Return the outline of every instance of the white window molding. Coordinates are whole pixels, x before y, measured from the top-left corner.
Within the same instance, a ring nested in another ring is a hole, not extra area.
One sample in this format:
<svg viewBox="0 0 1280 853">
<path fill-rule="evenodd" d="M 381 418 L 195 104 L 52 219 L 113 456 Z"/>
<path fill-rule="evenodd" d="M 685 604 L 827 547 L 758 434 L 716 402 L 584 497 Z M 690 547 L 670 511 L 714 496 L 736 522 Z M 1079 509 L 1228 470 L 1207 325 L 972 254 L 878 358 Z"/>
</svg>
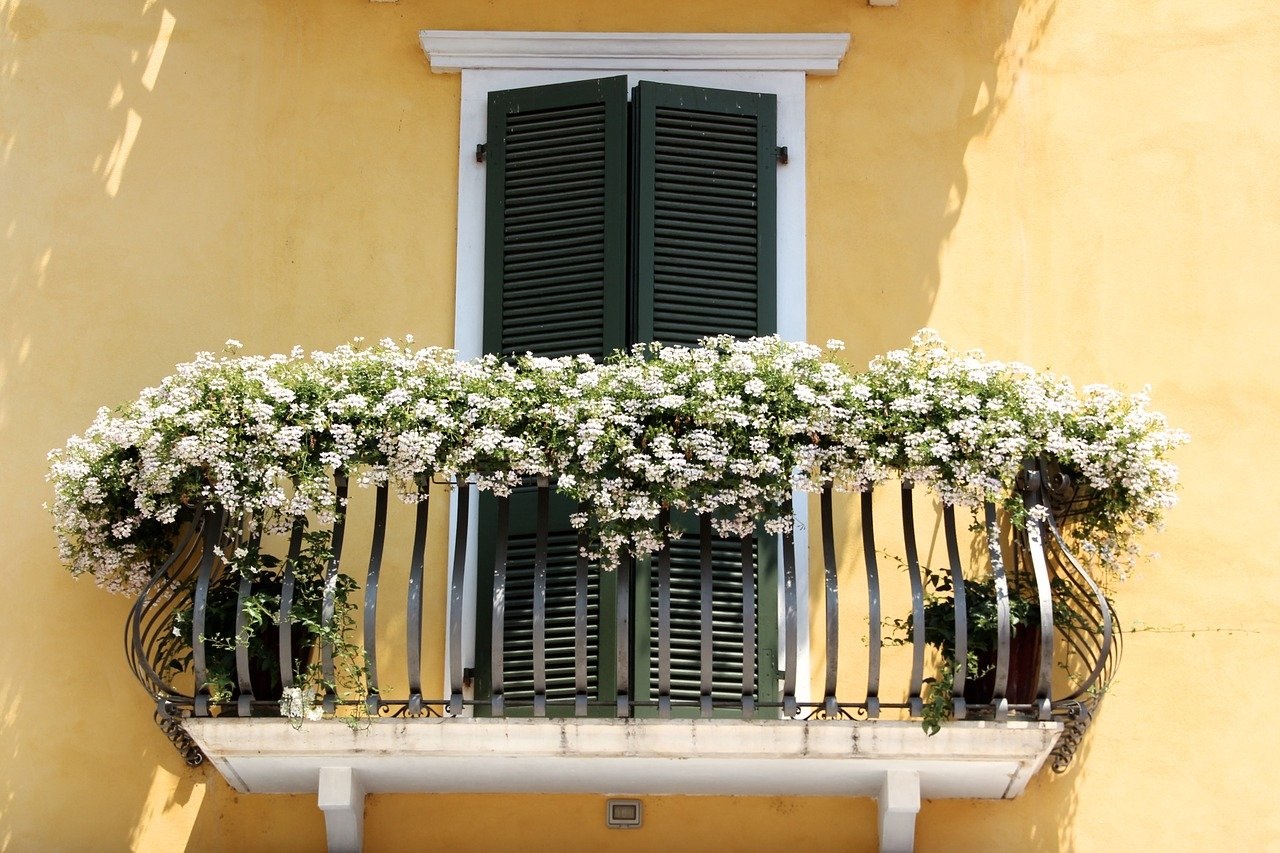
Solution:
<svg viewBox="0 0 1280 853">
<path fill-rule="evenodd" d="M 630 86 L 641 80 L 775 94 L 777 98 L 777 144 L 788 148 L 788 163 L 777 169 L 777 329 L 783 339 L 806 340 L 806 172 L 805 75 L 835 73 L 850 43 L 848 33 L 794 34 L 744 34 L 499 32 L 423 30 L 419 39 L 435 73 L 461 73 L 458 214 L 454 345 L 463 359 L 482 354 L 484 274 L 485 168 L 475 160 L 476 145 L 487 141 L 487 95 L 492 91 L 625 74 Z M 475 577 L 477 542 L 467 545 L 467 587 L 464 597 L 464 665 L 474 666 Z M 796 495 L 797 599 L 807 601 L 808 548 L 806 495 Z M 799 701 L 807 701 L 809 665 L 807 619 L 801 617 L 797 644 Z M 478 508 L 473 500 L 470 530 L 477 530 Z"/>
<path fill-rule="evenodd" d="M 435 72 L 442 73 L 487 69 L 521 69 L 646 71 L 657 70 L 786 71 L 813 74 L 835 74 L 851 40 L 847 33 L 621 33 L 460 31 L 422 30 L 419 38 Z"/>
</svg>

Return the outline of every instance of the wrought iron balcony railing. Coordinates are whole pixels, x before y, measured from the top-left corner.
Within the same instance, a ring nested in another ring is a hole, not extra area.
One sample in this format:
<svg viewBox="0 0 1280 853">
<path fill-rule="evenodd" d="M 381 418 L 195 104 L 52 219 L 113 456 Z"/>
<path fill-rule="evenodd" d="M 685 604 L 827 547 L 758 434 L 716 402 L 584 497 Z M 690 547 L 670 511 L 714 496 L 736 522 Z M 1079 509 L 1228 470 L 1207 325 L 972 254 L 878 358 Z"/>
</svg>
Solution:
<svg viewBox="0 0 1280 853">
<path fill-rule="evenodd" d="M 377 717 L 512 718 L 741 719 L 787 726 L 802 720 L 915 720 L 940 713 L 956 720 L 1065 722 L 1051 757 L 1055 770 L 1066 768 L 1117 665 L 1120 631 L 1105 594 L 1065 547 L 1060 513 L 991 538 L 984 532 L 1002 524 L 995 507 L 987 505 L 971 531 L 965 514 L 939 505 L 906 483 L 847 498 L 828 489 L 809 501 L 809 522 L 784 535 L 726 539 L 715 535 L 710 518 L 675 519 L 690 530 L 647 559 L 603 567 L 587 562 L 579 535 L 566 528 L 553 485 L 544 479 L 507 498 L 476 498 L 465 480 L 452 485 L 452 523 L 430 518 L 444 491 L 408 509 L 393 506 L 386 487 L 354 490 L 339 476 L 336 485 L 344 511 L 327 531 L 329 547 L 313 590 L 297 572 L 306 547 L 302 524 L 280 544 L 243 531 L 217 510 L 201 513 L 133 606 L 125 634 L 131 670 L 157 703 L 157 720 L 192 764 L 203 757 L 184 729 L 192 720 L 242 718 L 279 713 L 281 691 L 297 685 L 300 652 L 316 646 L 322 710 L 377 722 Z M 361 655 L 360 694 L 344 693 L 332 633 L 315 636 L 297 628 L 304 597 L 314 593 L 321 624 L 345 611 L 353 620 L 341 643 Z M 1071 485 L 1044 464 L 1028 466 L 1021 485 L 1026 506 L 1062 507 Z M 276 544 L 284 555 L 279 570 L 241 578 L 226 569 L 237 549 L 266 553 Z M 246 603 L 269 588 L 273 619 L 292 628 L 250 632 Z M 358 589 L 337 581 L 353 575 Z"/>
</svg>

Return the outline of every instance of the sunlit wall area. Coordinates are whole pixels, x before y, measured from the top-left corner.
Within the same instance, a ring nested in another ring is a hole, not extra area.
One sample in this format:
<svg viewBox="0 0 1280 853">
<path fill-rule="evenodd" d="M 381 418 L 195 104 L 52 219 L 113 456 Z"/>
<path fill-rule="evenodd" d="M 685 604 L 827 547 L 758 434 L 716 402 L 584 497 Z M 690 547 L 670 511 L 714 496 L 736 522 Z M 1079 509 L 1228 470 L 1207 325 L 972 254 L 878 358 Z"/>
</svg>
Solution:
<svg viewBox="0 0 1280 853">
<path fill-rule="evenodd" d="M 47 512 L 46 453 L 88 425 L 98 407 L 129 400 L 195 354 L 235 337 L 253 354 L 410 334 L 423 344 L 453 343 L 459 151 L 479 141 L 459 138 L 459 75 L 434 73 L 417 41 L 420 29 L 851 33 L 852 42 L 839 73 L 807 82 L 807 337 L 843 339 L 855 367 L 931 325 L 955 346 L 1137 391 L 1150 383 L 1153 404 L 1193 438 L 1175 457 L 1183 472 L 1182 502 L 1148 546 L 1159 553 L 1111 592 L 1129 635 L 1117 681 L 1070 773 L 1039 775 L 1015 802 L 925 802 L 917 828 L 918 849 L 1262 849 L 1280 840 L 1269 786 L 1277 753 L 1258 718 L 1279 697 L 1264 666 L 1280 654 L 1280 571 L 1264 550 L 1279 503 L 1268 483 L 1271 426 L 1280 420 L 1279 344 L 1270 327 L 1280 310 L 1280 167 L 1280 11 L 1271 3 L 1070 4 L 1048 0 L 902 0 L 893 8 L 854 0 L 664 4 L 323 0 L 304 4 L 257 0 L 0 0 L 0 554 L 10 587 L 0 606 L 0 849 L 318 849 L 325 830 L 313 796 L 238 796 L 210 766 L 189 770 L 153 723 L 151 703 L 127 673 L 120 638 L 128 604 L 60 571 Z M 393 795 L 369 799 L 367 850 L 442 841 L 458 849 L 765 849 L 800 843 L 812 849 L 867 849 L 875 845 L 875 803 L 834 799 L 652 798 L 640 831 L 607 830 L 601 797 Z"/>
</svg>

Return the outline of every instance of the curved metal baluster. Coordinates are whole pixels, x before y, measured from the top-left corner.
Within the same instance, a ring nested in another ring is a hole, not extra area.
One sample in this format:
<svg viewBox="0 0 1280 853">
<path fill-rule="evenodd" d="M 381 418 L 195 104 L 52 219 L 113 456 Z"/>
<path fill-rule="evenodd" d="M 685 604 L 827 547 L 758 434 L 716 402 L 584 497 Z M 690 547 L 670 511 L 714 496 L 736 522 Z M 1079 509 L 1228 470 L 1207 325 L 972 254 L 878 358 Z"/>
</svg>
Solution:
<svg viewBox="0 0 1280 853">
<path fill-rule="evenodd" d="M 238 588 L 234 634 L 235 640 L 235 661 L 239 693 L 237 701 L 237 712 L 239 716 L 250 716 L 252 701 L 257 698 L 253 693 L 251 681 L 248 651 L 249 636 L 246 624 L 245 605 L 252 592 L 252 580 L 246 573 L 241 578 Z M 256 533 L 250 541 L 257 542 L 259 537 Z"/>
<path fill-rule="evenodd" d="M 389 489 L 386 483 L 377 486 L 373 532 L 364 603 L 364 642 L 368 679 L 369 696 L 366 700 L 366 710 L 371 715 L 377 715 L 380 702 L 377 657 L 377 608 L 381 566 L 384 552 Z"/>
<path fill-rule="evenodd" d="M 664 508 L 660 514 L 659 522 L 662 533 L 662 546 L 657 557 L 658 569 L 658 712 L 661 719 L 671 718 L 672 709 L 671 690 L 671 566 L 670 539 L 670 512 Z"/>
<path fill-rule="evenodd" d="M 839 656 L 839 597 L 837 563 L 834 532 L 832 486 L 828 483 L 823 488 L 820 500 L 821 530 L 824 564 L 825 590 L 826 662 L 826 676 L 824 690 L 824 713 L 831 718 L 839 716 L 839 707 L 836 696 Z"/>
<path fill-rule="evenodd" d="M 1106 662 L 1099 656 L 1104 628 L 1104 613 L 1094 611 L 1096 603 L 1089 589 L 1062 560 L 1057 553 L 1046 548 L 1046 560 L 1052 560 L 1050 574 L 1057 587 L 1051 586 L 1051 592 L 1055 598 L 1062 597 L 1072 616 L 1065 625 L 1054 623 L 1055 634 L 1062 636 L 1066 643 L 1068 655 L 1079 659 L 1087 672 L 1091 673 L 1096 669 L 1105 668 Z"/>
<path fill-rule="evenodd" d="M 1055 628 L 1053 621 L 1052 591 L 1044 545 L 1044 523 L 1029 520 L 1026 526 L 1026 542 L 1033 569 L 1040 614 L 1040 655 L 1035 703 L 1037 717 L 1041 720 L 1051 719 L 1052 699 L 1052 674 Z M 1030 510 L 1039 503 L 1043 479 L 1040 471 L 1033 469 L 1024 472 L 1023 493 L 1024 504 Z M 1045 514 L 1051 516 L 1046 507 Z"/>
<path fill-rule="evenodd" d="M 290 541 L 282 577 L 282 589 L 278 623 L 279 627 L 279 641 L 278 658 L 282 689 L 293 688 L 294 676 L 294 668 L 292 644 L 292 627 L 291 612 L 296 581 L 293 567 L 301 552 L 302 541 L 307 522 L 304 518 L 295 518 L 292 525 Z"/>
<path fill-rule="evenodd" d="M 535 555 L 533 585 L 533 662 L 534 717 L 545 717 L 547 707 L 546 610 L 549 510 L 550 493 L 549 478 L 540 475 L 537 480 L 537 509 L 535 539 Z"/>
<path fill-rule="evenodd" d="M 963 571 L 958 542 L 954 505 L 945 505 L 943 510 L 944 524 L 944 534 L 953 590 L 955 643 L 954 648 L 956 666 L 952 688 L 953 717 L 962 721 L 968 715 L 964 695 L 967 668 L 968 643 L 967 608 Z"/>
<path fill-rule="evenodd" d="M 1009 662 L 1011 643 L 1010 609 L 1008 583 L 998 536 L 998 523 L 993 503 L 986 502 L 984 506 L 985 535 L 987 539 L 989 559 L 991 563 L 997 610 L 997 652 L 992 701 L 997 721 L 1007 721 L 1009 712 L 1009 704 L 1006 696 L 1009 671 Z"/>
<path fill-rule="evenodd" d="M 589 545 L 586 530 L 580 530 L 578 536 L 578 551 L 576 559 L 575 586 L 575 629 L 574 633 L 575 651 L 575 716 L 582 717 L 587 716 L 589 696 L 587 653 L 588 603 L 589 590 L 588 581 L 588 563 L 585 553 Z M 585 511 L 585 505 L 579 507 L 579 511 Z"/>
<path fill-rule="evenodd" d="M 1095 665 L 1087 678 L 1070 694 L 1059 702 L 1073 701 L 1090 691 L 1105 670 L 1113 655 L 1113 647 L 1118 644 L 1119 637 L 1110 605 L 1101 589 L 1089 574 L 1070 552 L 1054 520 L 1050 517 L 1047 524 L 1060 553 L 1067 561 L 1077 576 L 1088 586 L 1098 605 L 1102 623 L 1102 638 L 1097 659 L 1099 663 Z"/>
<path fill-rule="evenodd" d="M 177 578 L 170 575 L 172 567 L 185 562 L 196 525 L 191 525 L 183 538 L 159 569 L 153 573 L 140 590 L 130 609 L 123 635 L 126 660 L 131 671 L 151 696 L 168 688 L 151 664 L 156 652 L 156 625 L 172 612 L 172 605 L 176 596 Z"/>
<path fill-rule="evenodd" d="M 321 624 L 328 630 L 333 630 L 336 614 L 336 587 L 345 535 L 345 523 L 349 489 L 349 478 L 340 471 L 335 471 L 336 512 L 330 541 L 331 555 L 326 570 L 322 602 Z M 332 640 L 327 640 L 321 644 L 321 659 L 325 694 L 322 701 L 324 711 L 331 714 L 336 711 L 337 697 L 334 688 L 337 684 Z"/>
<path fill-rule="evenodd" d="M 796 563 L 794 532 L 788 529 L 782 536 L 785 653 L 783 684 L 783 714 L 788 717 L 797 716 L 799 709 L 796 697 L 798 642 L 798 613 Z M 789 499 L 783 506 L 783 516 L 793 516 L 793 503 Z M 765 594 L 777 594 L 772 591 Z"/>
<path fill-rule="evenodd" d="M 423 574 L 427 529 L 429 514 L 429 495 L 421 495 L 416 507 L 413 546 L 408 584 L 407 605 L 407 654 L 409 689 L 408 714 L 419 715 L 423 713 L 423 698 L 421 684 L 421 663 L 423 620 Z"/>
<path fill-rule="evenodd" d="M 868 676 L 866 710 L 868 719 L 877 719 L 880 714 L 880 703 L 878 693 L 882 651 L 881 630 L 881 595 L 874 537 L 873 492 L 869 489 L 861 493 L 861 507 L 862 529 L 868 588 L 869 622 Z"/>
<path fill-rule="evenodd" d="M 713 710 L 713 683 L 714 661 L 713 649 L 714 631 L 713 615 L 714 581 L 712 551 L 712 523 L 710 514 L 702 513 L 699 520 L 700 570 L 700 713 L 703 718 L 710 718 Z"/>
<path fill-rule="evenodd" d="M 464 675 L 462 622 L 463 618 L 468 529 L 470 490 L 466 477 L 459 473 L 456 484 L 458 492 L 457 509 L 457 520 L 450 585 L 449 618 L 449 651 L 450 695 L 448 712 L 455 717 L 463 712 L 463 691 Z"/>
<path fill-rule="evenodd" d="M 912 671 L 909 689 L 909 711 L 912 716 L 920 716 L 924 710 L 922 697 L 925 648 L 925 633 L 924 594 L 919 561 L 913 509 L 913 486 L 909 481 L 902 484 L 901 501 L 905 551 L 912 598 Z"/>
<path fill-rule="evenodd" d="M 753 719 L 755 712 L 757 642 L 756 637 L 757 626 L 756 605 L 756 564 L 754 548 L 754 534 L 741 538 L 741 562 L 743 583 L 742 592 L 742 611 L 743 621 L 742 640 L 743 644 L 742 661 L 742 711 L 744 719 Z"/>
<path fill-rule="evenodd" d="M 505 712 L 504 705 L 505 679 L 504 666 L 505 644 L 505 601 L 510 523 L 510 495 L 499 495 L 497 501 L 496 537 L 493 570 L 493 592 L 492 605 L 491 642 L 491 714 L 496 717 L 502 717 Z"/>
<path fill-rule="evenodd" d="M 225 511 L 220 511 L 205 543 L 200 563 L 194 596 L 191 643 L 193 652 L 193 663 L 195 678 L 195 706 L 194 711 L 196 716 L 209 716 L 210 711 L 206 641 L 206 620 L 209 590 L 215 555 L 220 544 L 227 518 Z"/>
<path fill-rule="evenodd" d="M 154 697 L 193 699 L 174 688 L 154 667 L 158 664 L 163 668 L 165 663 L 156 659 L 161 638 L 171 637 L 172 615 L 182 588 L 181 576 L 190 571 L 188 564 L 202 549 L 205 526 L 204 513 L 198 511 L 195 519 L 172 553 L 144 586 L 131 608 L 125 630 L 125 653 L 130 668 L 139 682 Z M 174 566 L 182 567 L 175 572 Z"/>
</svg>

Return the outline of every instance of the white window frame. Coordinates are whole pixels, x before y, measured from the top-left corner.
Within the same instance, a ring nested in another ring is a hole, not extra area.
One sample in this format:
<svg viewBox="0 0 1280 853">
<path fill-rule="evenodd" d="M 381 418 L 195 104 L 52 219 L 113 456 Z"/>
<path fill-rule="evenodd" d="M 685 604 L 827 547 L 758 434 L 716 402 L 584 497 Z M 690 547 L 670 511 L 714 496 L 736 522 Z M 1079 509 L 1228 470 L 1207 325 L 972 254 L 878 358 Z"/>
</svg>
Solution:
<svg viewBox="0 0 1280 853">
<path fill-rule="evenodd" d="M 626 74 L 630 86 L 641 80 L 775 94 L 777 98 L 777 144 L 788 149 L 787 163 L 777 168 L 777 333 L 786 340 L 806 339 L 806 172 L 805 75 L 835 73 L 850 43 L 848 33 L 795 34 L 591 33 L 422 30 L 419 39 L 435 73 L 461 73 L 458 212 L 454 346 L 463 359 L 482 354 L 484 274 L 485 169 L 475 156 L 477 145 L 487 141 L 487 97 L 491 91 Z M 797 698 L 804 703 L 809 690 L 808 593 L 807 496 L 796 494 L 797 595 L 801 608 L 797 646 Z M 473 535 L 467 543 L 467 583 L 463 607 L 464 667 L 474 666 L 475 588 L 477 543 Z M 782 664 L 786 636 L 779 624 L 779 656 Z M 469 530 L 475 530 L 479 512 L 473 500 Z M 456 510 L 451 509 L 451 529 L 457 526 Z M 450 683 L 446 648 L 445 686 Z"/>
</svg>

